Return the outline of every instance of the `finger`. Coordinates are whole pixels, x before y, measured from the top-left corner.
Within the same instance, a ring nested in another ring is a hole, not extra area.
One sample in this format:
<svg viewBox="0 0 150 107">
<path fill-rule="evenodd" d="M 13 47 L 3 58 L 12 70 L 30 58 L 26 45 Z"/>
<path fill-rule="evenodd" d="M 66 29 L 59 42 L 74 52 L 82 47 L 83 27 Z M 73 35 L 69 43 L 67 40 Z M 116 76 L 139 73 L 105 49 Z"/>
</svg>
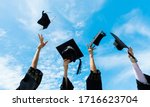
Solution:
<svg viewBox="0 0 150 107">
<path fill-rule="evenodd" d="M 133 53 L 133 49 L 130 47 L 131 52 Z"/>
<path fill-rule="evenodd" d="M 39 34 L 38 35 L 41 43 L 43 40 L 43 36 Z"/>
<path fill-rule="evenodd" d="M 44 47 L 46 45 L 48 41 L 47 41 L 44 43 L 43 44 Z M 41 43 L 42 43 L 42 42 L 41 41 Z"/>
<path fill-rule="evenodd" d="M 130 53 L 130 49 L 129 47 L 127 51 L 128 55 L 129 56 L 130 56 L 129 53 Z"/>
<path fill-rule="evenodd" d="M 134 56 L 132 51 L 128 51 L 128 56 L 130 57 Z"/>
<path fill-rule="evenodd" d="M 39 40 L 41 38 L 40 35 L 41 34 L 38 34 Z"/>
<path fill-rule="evenodd" d="M 47 41 L 43 44 L 45 45 L 49 42 Z"/>
<path fill-rule="evenodd" d="M 130 47 L 128 48 L 132 51 L 134 50 Z"/>
<path fill-rule="evenodd" d="M 44 39 L 42 35 L 39 37 L 41 37 L 40 40 L 43 41 Z"/>
<path fill-rule="evenodd" d="M 128 55 L 130 53 L 131 54 L 132 53 L 130 49 L 128 49 Z"/>
<path fill-rule="evenodd" d="M 133 54 L 133 52 L 131 46 L 128 50 L 129 53 L 132 54 Z"/>
</svg>

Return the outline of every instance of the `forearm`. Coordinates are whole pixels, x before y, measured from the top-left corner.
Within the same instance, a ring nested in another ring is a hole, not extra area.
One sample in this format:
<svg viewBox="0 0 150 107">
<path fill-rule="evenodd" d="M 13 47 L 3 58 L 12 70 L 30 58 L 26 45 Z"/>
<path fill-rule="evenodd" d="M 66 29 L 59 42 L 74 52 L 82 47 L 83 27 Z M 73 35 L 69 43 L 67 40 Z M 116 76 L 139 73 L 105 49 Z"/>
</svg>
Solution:
<svg viewBox="0 0 150 107">
<path fill-rule="evenodd" d="M 94 58 L 92 54 L 90 54 L 90 66 L 91 72 L 92 70 L 95 74 L 97 71 L 96 66 L 94 60 Z"/>
<path fill-rule="evenodd" d="M 36 70 L 37 66 L 39 57 L 40 51 L 42 49 L 38 48 L 37 48 L 36 52 L 32 61 L 31 67 L 35 68 Z"/>
<path fill-rule="evenodd" d="M 67 78 L 67 69 L 64 69 L 64 78 Z"/>
<path fill-rule="evenodd" d="M 68 75 L 68 65 L 65 65 L 64 68 L 64 76 L 66 84 L 67 87 L 68 85 L 67 77 Z"/>
<path fill-rule="evenodd" d="M 149 84 L 148 83 L 144 75 L 139 67 L 137 63 L 132 63 L 132 64 L 134 71 L 136 79 L 141 82 L 145 84 Z"/>
</svg>

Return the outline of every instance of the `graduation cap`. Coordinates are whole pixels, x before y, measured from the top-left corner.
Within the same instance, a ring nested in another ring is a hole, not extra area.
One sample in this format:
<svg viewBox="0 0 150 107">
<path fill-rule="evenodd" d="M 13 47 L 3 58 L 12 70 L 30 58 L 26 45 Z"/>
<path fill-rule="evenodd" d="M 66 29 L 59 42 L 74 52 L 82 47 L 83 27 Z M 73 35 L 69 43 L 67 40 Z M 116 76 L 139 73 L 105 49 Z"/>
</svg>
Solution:
<svg viewBox="0 0 150 107">
<path fill-rule="evenodd" d="M 113 43 L 118 50 L 121 50 L 125 48 L 129 49 L 129 47 L 121 40 L 119 40 L 121 39 L 114 34 L 112 32 L 111 35 L 115 38 L 115 42 Z M 131 53 L 127 53 L 134 59 L 135 59 L 136 63 L 137 61 L 137 60 Z"/>
<path fill-rule="evenodd" d="M 103 37 L 107 35 L 102 31 L 100 32 L 95 36 L 93 40 L 90 44 L 90 47 L 92 47 L 92 45 L 96 46 L 94 45 L 98 46 Z"/>
<path fill-rule="evenodd" d="M 51 22 L 46 12 L 45 14 L 43 10 L 42 12 L 42 16 L 38 21 L 37 23 L 43 26 L 43 29 L 46 29 L 49 25 Z"/>
<path fill-rule="evenodd" d="M 80 58 L 84 56 L 83 55 L 81 51 L 74 40 L 75 39 L 70 39 L 70 40 L 56 47 L 56 48 L 64 60 L 65 59 L 70 59 L 71 62 L 75 62 L 78 58 L 80 62 L 79 61 L 78 71 L 77 69 L 77 74 L 79 74 L 81 70 L 81 66 L 82 62 Z"/>
<path fill-rule="evenodd" d="M 114 43 L 115 47 L 119 50 L 122 50 L 124 48 L 128 48 L 128 46 L 118 38 L 115 34 L 111 33 L 111 35 L 115 38 L 115 42 Z"/>
</svg>

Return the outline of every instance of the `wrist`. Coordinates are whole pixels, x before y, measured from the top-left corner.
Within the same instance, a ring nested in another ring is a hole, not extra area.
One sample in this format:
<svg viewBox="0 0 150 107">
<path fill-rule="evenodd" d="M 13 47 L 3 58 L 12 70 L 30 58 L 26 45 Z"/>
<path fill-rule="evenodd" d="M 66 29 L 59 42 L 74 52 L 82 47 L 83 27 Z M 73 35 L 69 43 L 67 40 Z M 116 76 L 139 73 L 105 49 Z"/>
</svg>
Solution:
<svg viewBox="0 0 150 107">
<path fill-rule="evenodd" d="M 67 73 L 64 73 L 64 78 L 67 78 Z"/>
<path fill-rule="evenodd" d="M 38 46 L 37 49 L 40 50 L 43 48 L 40 46 Z"/>
<path fill-rule="evenodd" d="M 137 61 L 137 60 L 131 57 L 129 57 L 129 58 L 132 63 L 136 63 Z"/>
<path fill-rule="evenodd" d="M 93 54 L 88 55 L 92 58 L 93 58 Z"/>
</svg>

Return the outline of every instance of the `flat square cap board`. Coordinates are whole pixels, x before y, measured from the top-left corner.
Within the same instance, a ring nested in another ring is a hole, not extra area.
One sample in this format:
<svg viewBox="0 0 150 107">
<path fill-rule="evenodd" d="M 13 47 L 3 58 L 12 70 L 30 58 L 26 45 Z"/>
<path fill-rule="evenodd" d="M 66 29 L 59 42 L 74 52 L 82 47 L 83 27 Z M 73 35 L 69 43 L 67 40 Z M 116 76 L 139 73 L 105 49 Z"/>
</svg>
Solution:
<svg viewBox="0 0 150 107">
<path fill-rule="evenodd" d="M 74 61 L 84 56 L 83 55 L 83 54 L 74 40 L 75 39 L 71 39 L 66 42 L 56 47 L 56 48 L 64 60 L 65 59 L 69 59 L 74 62 L 76 62 Z"/>
<path fill-rule="evenodd" d="M 76 75 L 77 73 L 78 75 L 81 71 L 81 68 L 82 62 L 80 58 L 83 57 L 83 54 L 74 40 L 75 39 L 71 39 L 66 42 L 56 47 L 58 51 L 64 60 L 65 59 L 70 59 L 71 63 L 73 61 L 74 62 L 78 59 L 79 59 L 79 63 L 77 71 Z"/>
<path fill-rule="evenodd" d="M 124 42 L 119 39 L 120 38 L 115 35 L 116 34 L 111 33 L 111 35 L 115 38 L 115 42 L 114 43 L 115 47 L 119 50 L 122 50 L 124 48 L 128 48 L 128 47 Z"/>
<path fill-rule="evenodd" d="M 107 35 L 102 31 L 98 33 L 95 37 L 93 41 L 93 43 L 97 46 L 98 46 L 103 37 Z"/>
</svg>

